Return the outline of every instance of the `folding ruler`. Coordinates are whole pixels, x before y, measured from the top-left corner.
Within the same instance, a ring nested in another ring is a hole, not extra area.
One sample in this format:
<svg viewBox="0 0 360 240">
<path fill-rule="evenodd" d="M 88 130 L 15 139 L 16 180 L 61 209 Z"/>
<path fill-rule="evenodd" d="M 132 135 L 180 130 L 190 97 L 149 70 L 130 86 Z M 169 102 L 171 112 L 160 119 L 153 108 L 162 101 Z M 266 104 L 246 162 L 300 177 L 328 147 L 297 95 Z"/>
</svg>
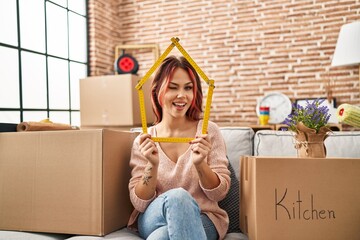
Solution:
<svg viewBox="0 0 360 240">
<path fill-rule="evenodd" d="M 182 54 L 192 66 L 203 80 L 208 84 L 208 92 L 204 114 L 203 120 L 202 131 L 203 135 L 207 133 L 208 124 L 212 99 L 213 91 L 215 87 L 214 84 L 214 80 L 210 80 L 185 50 L 179 43 L 180 39 L 176 37 L 171 38 L 172 43 L 169 46 L 157 60 L 135 87 L 138 91 L 141 118 L 142 126 L 143 133 L 147 133 L 146 111 L 145 109 L 144 94 L 142 88 L 143 84 L 149 79 L 152 74 L 160 65 L 170 52 L 176 46 Z M 156 142 L 170 142 L 187 143 L 193 140 L 195 138 L 186 138 L 164 137 L 152 137 L 151 139 Z"/>
</svg>

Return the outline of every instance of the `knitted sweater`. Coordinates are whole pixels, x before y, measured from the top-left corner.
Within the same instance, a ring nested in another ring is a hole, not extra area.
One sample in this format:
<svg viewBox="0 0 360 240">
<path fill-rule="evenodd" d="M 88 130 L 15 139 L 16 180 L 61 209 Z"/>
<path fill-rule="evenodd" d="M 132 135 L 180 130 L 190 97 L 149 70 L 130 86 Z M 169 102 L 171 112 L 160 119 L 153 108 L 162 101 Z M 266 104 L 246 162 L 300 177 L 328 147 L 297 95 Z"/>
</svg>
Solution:
<svg viewBox="0 0 360 240">
<path fill-rule="evenodd" d="M 162 150 L 159 143 L 156 143 L 159 154 L 159 163 L 157 185 L 155 194 L 152 199 L 146 200 L 140 199 L 135 193 L 135 186 L 142 178 L 147 161 L 143 155 L 139 152 L 139 136 L 135 139 L 133 144 L 130 165 L 132 169 L 132 175 L 129 184 L 130 199 L 135 209 L 129 219 L 128 226 L 135 226 L 137 218 L 140 212 L 144 212 L 153 199 L 170 189 L 181 187 L 189 192 L 197 202 L 202 212 L 206 214 L 213 222 L 218 232 L 220 239 L 223 239 L 226 234 L 229 224 L 229 220 L 226 212 L 218 206 L 218 201 L 222 200 L 226 195 L 230 186 L 230 173 L 228 169 L 228 161 L 226 157 L 226 149 L 225 144 L 218 126 L 214 123 L 209 121 L 208 128 L 208 134 L 212 145 L 212 149 L 207 159 L 208 164 L 213 171 L 217 174 L 220 180 L 220 184 L 215 189 L 206 189 L 201 186 L 197 172 L 191 160 L 192 152 L 189 146 L 186 152 L 179 157 L 177 163 L 170 160 Z M 200 120 L 197 127 L 197 131 L 196 135 L 200 135 L 202 127 L 202 120 Z M 147 130 L 152 136 L 156 136 L 156 131 L 155 127 L 151 127 Z"/>
</svg>

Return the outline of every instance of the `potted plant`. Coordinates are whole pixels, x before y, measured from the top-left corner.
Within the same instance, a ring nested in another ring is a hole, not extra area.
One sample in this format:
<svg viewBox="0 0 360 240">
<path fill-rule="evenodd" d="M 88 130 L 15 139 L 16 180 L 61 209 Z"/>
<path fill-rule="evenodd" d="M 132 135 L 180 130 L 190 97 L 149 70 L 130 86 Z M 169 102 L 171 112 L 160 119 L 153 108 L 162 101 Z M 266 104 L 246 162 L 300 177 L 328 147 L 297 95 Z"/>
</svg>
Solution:
<svg viewBox="0 0 360 240">
<path fill-rule="evenodd" d="M 331 115 L 327 106 L 321 106 L 325 99 L 317 99 L 311 102 L 307 100 L 305 107 L 299 105 L 295 103 L 293 105 L 292 113 L 285 119 L 284 123 L 289 126 L 289 130 L 295 132 L 295 147 L 298 151 L 298 157 L 317 157 L 322 158 L 326 157 L 326 150 L 324 142 L 330 132 L 331 132 L 327 125 L 329 119 Z"/>
</svg>

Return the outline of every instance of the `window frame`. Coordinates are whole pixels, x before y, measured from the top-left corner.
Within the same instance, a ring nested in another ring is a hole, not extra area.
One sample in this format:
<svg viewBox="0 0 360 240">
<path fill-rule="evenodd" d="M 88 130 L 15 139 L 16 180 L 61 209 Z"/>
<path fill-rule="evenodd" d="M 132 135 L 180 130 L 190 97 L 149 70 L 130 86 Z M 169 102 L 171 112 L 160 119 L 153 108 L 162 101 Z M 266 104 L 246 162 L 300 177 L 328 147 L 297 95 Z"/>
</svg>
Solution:
<svg viewBox="0 0 360 240">
<path fill-rule="evenodd" d="M 50 118 L 50 112 L 67 112 L 69 117 L 69 122 L 66 124 L 73 124 L 72 113 L 78 112 L 80 117 L 80 105 L 78 109 L 74 109 L 71 103 L 72 99 L 71 84 L 71 71 L 70 67 L 71 63 L 83 64 L 86 69 L 86 77 L 90 75 L 89 60 L 89 29 L 88 6 L 88 0 L 85 0 L 85 15 L 81 14 L 69 9 L 69 5 L 68 0 L 66 0 L 66 7 L 60 5 L 50 0 L 43 0 L 44 6 L 44 18 L 45 52 L 40 52 L 24 48 L 21 45 L 20 12 L 20 0 L 16 0 L 17 28 L 17 46 L 6 43 L 0 42 L 0 47 L 8 48 L 17 50 L 18 61 L 19 95 L 19 108 L 14 108 L 0 107 L 0 114 L 3 112 L 15 112 L 20 113 L 20 122 L 24 122 L 24 112 L 46 112 L 47 118 Z M 22 61 L 22 52 L 38 54 L 45 57 L 46 85 L 46 108 L 24 108 L 23 90 Z M 67 26 L 67 32 L 68 50 L 67 57 L 61 57 L 48 54 L 47 19 L 47 3 L 50 3 L 66 10 Z M 49 91 L 49 58 L 61 59 L 67 62 L 68 70 L 67 76 L 68 86 L 68 93 L 69 103 L 68 108 L 58 109 L 50 108 L 49 98 L 50 100 Z M 70 59 L 70 26 L 69 24 L 70 12 L 85 18 L 85 24 L 86 28 L 85 32 L 86 38 L 86 55 L 85 62 Z M 10 124 L 15 122 L 6 122 Z"/>
</svg>

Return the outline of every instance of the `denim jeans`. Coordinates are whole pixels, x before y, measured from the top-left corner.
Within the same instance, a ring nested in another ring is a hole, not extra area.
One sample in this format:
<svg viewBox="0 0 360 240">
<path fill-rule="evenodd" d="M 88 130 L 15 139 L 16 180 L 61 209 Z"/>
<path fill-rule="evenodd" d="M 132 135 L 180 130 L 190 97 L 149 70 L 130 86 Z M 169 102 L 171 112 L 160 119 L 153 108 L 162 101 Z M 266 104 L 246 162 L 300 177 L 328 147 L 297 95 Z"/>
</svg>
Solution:
<svg viewBox="0 0 360 240">
<path fill-rule="evenodd" d="M 150 240 L 189 240 L 193 239 L 200 240 L 207 239 L 212 240 L 218 239 L 218 233 L 213 223 L 205 214 L 201 214 L 199 206 L 193 197 L 185 190 L 181 188 L 177 188 L 168 191 L 160 195 L 149 205 L 144 213 L 140 214 L 138 221 L 138 227 L 140 235 L 142 238 Z"/>
</svg>

